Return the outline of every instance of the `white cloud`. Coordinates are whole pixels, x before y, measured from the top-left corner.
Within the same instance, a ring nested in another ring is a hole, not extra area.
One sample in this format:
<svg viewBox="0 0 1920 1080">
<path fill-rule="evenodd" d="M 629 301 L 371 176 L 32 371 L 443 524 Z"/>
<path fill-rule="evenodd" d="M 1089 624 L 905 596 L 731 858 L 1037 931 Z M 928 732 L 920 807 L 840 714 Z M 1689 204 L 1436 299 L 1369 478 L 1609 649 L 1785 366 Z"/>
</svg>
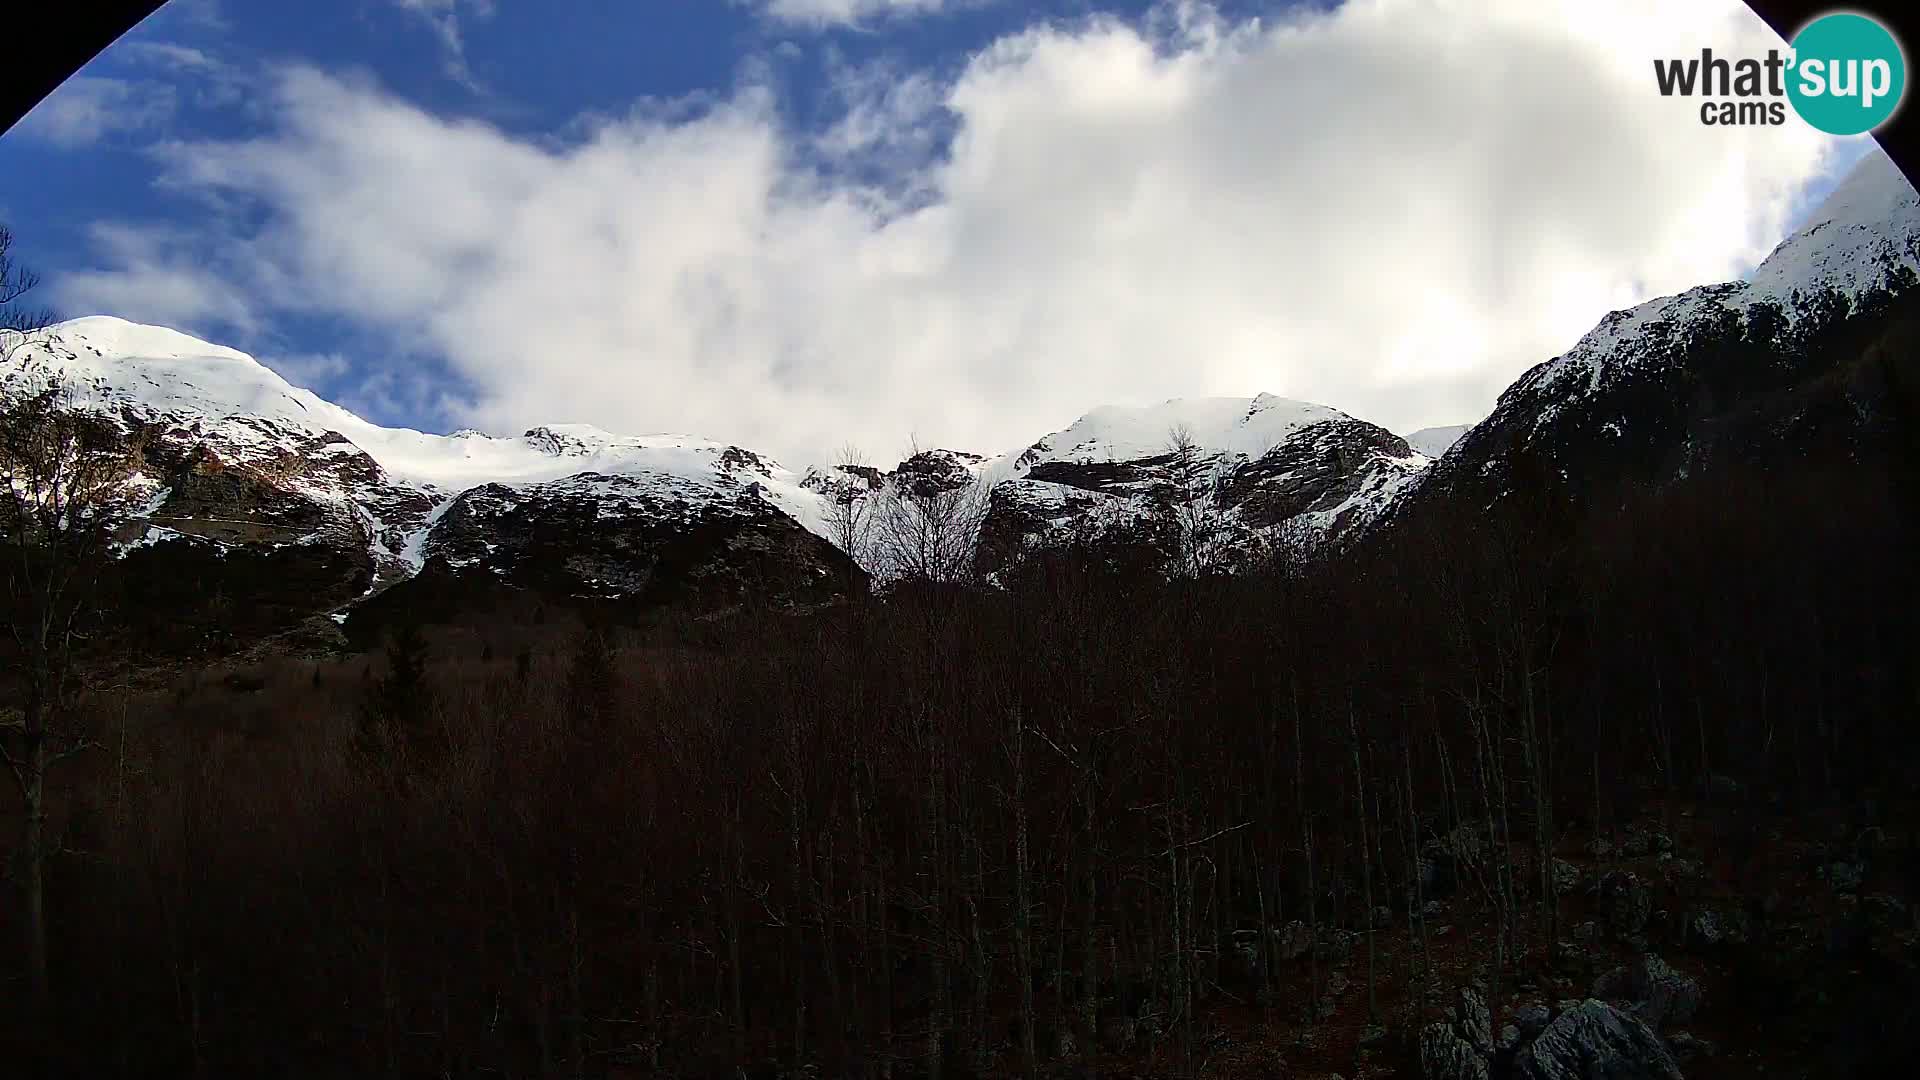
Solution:
<svg viewBox="0 0 1920 1080">
<path fill-rule="evenodd" d="M 116 75 L 78 74 L 68 80 L 24 118 L 18 130 L 66 149 L 86 148 L 117 138 L 147 142 L 174 127 L 183 108 L 225 108 L 243 103 L 252 88 L 249 75 L 204 50 L 167 41 L 125 40 L 114 44 L 105 56 Z"/>
<path fill-rule="evenodd" d="M 172 118 L 179 104 L 177 91 L 169 85 L 148 80 L 135 80 L 76 74 L 23 118 L 19 130 L 67 149 L 91 146 L 113 135 L 149 131 L 162 127 Z"/>
<path fill-rule="evenodd" d="M 597 122 L 564 146 L 427 114 L 368 85 L 296 70 L 277 89 L 278 130 L 263 139 L 172 147 L 163 158 L 171 183 L 258 205 L 245 229 L 210 242 L 251 260 L 223 280 L 247 282 L 250 305 L 343 317 L 401 350 L 438 354 L 475 396 L 454 404 L 456 422 L 498 430 L 577 420 L 624 431 L 681 430 L 740 442 L 804 464 L 851 438 L 882 458 L 917 433 L 923 442 L 993 451 L 1017 447 L 1100 404 L 1264 391 L 1322 402 L 1402 431 L 1479 416 L 1519 372 L 1568 346 L 1610 308 L 1740 273 L 1785 232 L 1797 193 L 1826 167 L 1837 145 L 1796 122 L 1781 128 L 1705 128 L 1689 104 L 1653 90 L 1652 56 L 1761 51 L 1779 41 L 1736 0 L 1696 4 L 1354 0 L 1337 11 L 1234 23 L 1193 2 L 1163 8 L 1152 32 L 1112 19 L 1017 33 L 974 57 L 955 80 L 894 88 L 848 75 L 842 122 L 825 135 L 784 130 L 767 90 L 750 86 L 726 100 Z M 168 261 L 97 274 L 69 291 L 99 297 L 206 264 L 182 251 Z M 903 155 L 936 118 L 954 132 L 944 156 Z"/>
<path fill-rule="evenodd" d="M 494 0 L 392 0 L 398 7 L 424 22 L 440 41 L 443 55 L 443 66 L 448 77 L 472 89 L 478 89 L 478 84 L 472 73 L 467 60 L 462 19 L 489 19 L 494 13 Z"/>
<path fill-rule="evenodd" d="M 946 110 L 946 87 L 926 73 L 908 71 L 886 61 L 855 65 L 846 63 L 830 50 L 827 55 L 826 90 L 838 107 L 837 119 L 813 138 L 811 148 L 826 167 L 850 166 L 870 182 L 926 189 L 937 177 L 926 165 L 939 150 Z"/>
<path fill-rule="evenodd" d="M 213 72 L 223 66 L 204 50 L 169 42 L 151 41 L 129 41 L 115 47 L 115 55 L 177 71 L 192 72 Z"/>
<path fill-rule="evenodd" d="M 933 14 L 965 6 L 981 6 L 994 0 L 749 0 L 757 5 L 765 17 L 778 21 L 816 28 L 856 25 L 882 19 Z"/>
<path fill-rule="evenodd" d="M 238 282 L 247 279 L 232 266 L 217 267 L 204 262 L 191 237 L 171 229 L 101 222 L 90 229 L 91 243 L 111 269 L 64 274 L 50 283 L 53 303 L 68 317 L 106 313 L 171 327 L 212 338 L 222 331 L 249 339 L 262 330 L 253 302 Z"/>
<path fill-rule="evenodd" d="M 181 102 L 201 109 L 222 109 L 244 105 L 258 90 L 256 74 L 249 69 L 233 65 L 207 50 L 167 41 L 129 41 L 114 44 L 108 56 L 113 60 L 126 62 L 133 67 L 159 70 L 171 78 L 172 93 Z"/>
<path fill-rule="evenodd" d="M 328 381 L 346 375 L 352 368 L 352 364 L 344 355 L 337 353 L 316 354 L 284 354 L 258 357 L 261 361 L 295 386 L 312 389 Z"/>
<path fill-rule="evenodd" d="M 160 14 L 164 16 L 178 16 L 186 26 L 211 33 L 223 34 L 231 30 L 231 24 L 222 9 L 222 0 L 168 0 Z"/>
</svg>

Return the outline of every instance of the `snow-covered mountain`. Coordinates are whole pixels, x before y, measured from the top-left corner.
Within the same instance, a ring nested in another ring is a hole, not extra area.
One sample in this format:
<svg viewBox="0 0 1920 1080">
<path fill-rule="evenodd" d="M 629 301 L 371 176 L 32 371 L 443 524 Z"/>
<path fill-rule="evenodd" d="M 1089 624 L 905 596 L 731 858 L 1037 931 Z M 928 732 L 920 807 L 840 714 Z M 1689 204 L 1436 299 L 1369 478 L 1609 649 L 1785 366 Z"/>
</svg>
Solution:
<svg viewBox="0 0 1920 1080">
<path fill-rule="evenodd" d="M 1747 320 L 1754 305 L 1777 305 L 1789 322 L 1810 313 L 1808 308 L 1829 292 L 1851 299 L 1891 283 L 1920 265 L 1920 195 L 1882 151 L 1868 153 L 1796 233 L 1785 240 L 1743 281 L 1701 286 L 1609 314 L 1568 352 L 1531 370 L 1505 393 L 1500 404 L 1535 395 L 1555 396 L 1570 406 L 1645 368 L 1661 364 L 1671 349 L 1729 319 Z M 1538 423 L 1549 423 L 1556 413 L 1549 408 L 1538 417 Z"/>
<path fill-rule="evenodd" d="M 1069 544 L 1122 543 L 1160 549 L 1165 558 L 1202 568 L 1229 565 L 1233 555 L 1281 538 L 1322 539 L 1364 525 L 1381 513 L 1430 462 L 1395 434 L 1325 406 L 1262 394 L 1252 398 L 1177 399 L 1146 407 L 1099 409 L 988 469 L 995 477 L 985 532 L 990 563 L 998 565 L 1027 552 Z"/>
<path fill-rule="evenodd" d="M 1406 436 L 1407 441 L 1413 449 L 1429 458 L 1436 459 L 1440 457 L 1470 429 L 1472 425 L 1451 425 L 1445 426 L 1424 428 L 1411 433 Z"/>
<path fill-rule="evenodd" d="M 1682 474 L 1703 443 L 1699 418 L 1757 389 L 1793 382 L 1795 342 L 1910 285 L 1920 264 L 1920 197 L 1885 156 L 1875 151 L 1746 281 L 1705 286 L 1609 315 L 1569 350 L 1522 375 L 1480 425 L 1419 430 L 1407 439 L 1325 406 L 1274 397 L 1178 399 L 1144 407 L 1101 407 L 1021 450 L 990 457 L 951 449 L 920 452 L 896 466 L 792 469 L 748 449 L 687 435 L 619 435 L 583 425 L 545 425 L 508 438 L 467 431 L 446 435 L 383 427 L 293 385 L 246 354 L 169 330 L 101 316 L 70 321 L 12 353 L 0 391 L 59 376 L 88 405 L 143 435 L 142 512 L 128 550 L 190 549 L 220 554 L 324 550 L 328 586 L 314 593 L 318 611 L 347 604 L 430 568 L 578 595 L 660 598 L 754 592 L 792 598 L 829 595 L 854 580 L 838 521 L 842 500 L 967 487 L 979 492 L 978 555 L 989 572 L 1060 545 L 1121 545 L 1159 565 L 1220 566 L 1266 542 L 1350 538 L 1434 502 L 1492 503 L 1512 491 L 1520 464 L 1570 477 Z M 869 535 L 853 545 L 867 568 L 886 575 L 885 554 Z"/>
<path fill-rule="evenodd" d="M 618 435 L 585 425 L 547 425 L 504 439 L 466 430 L 447 435 L 384 427 L 296 386 L 244 353 L 168 329 L 91 316 L 60 324 L 18 349 L 0 378 L 13 391 L 56 377 L 74 390 L 79 404 L 114 416 L 143 442 L 142 507 L 128 549 L 184 545 L 214 553 L 323 549 L 345 557 L 354 577 L 327 591 L 328 607 L 364 597 L 430 566 L 576 595 L 659 596 L 769 588 L 792 595 L 845 587 L 845 538 L 833 525 L 835 501 L 851 491 L 870 499 L 900 488 L 975 486 L 999 566 L 1012 554 L 1125 525 L 1164 521 L 1175 498 L 1206 507 L 1214 546 L 1243 542 L 1291 523 L 1320 535 L 1371 519 L 1427 462 L 1401 439 L 1329 408 L 1273 397 L 1196 399 L 1139 408 L 1100 408 L 1021 451 L 991 457 L 949 449 L 920 452 L 891 469 L 813 468 L 798 472 L 749 449 L 685 435 Z M 869 570 L 888 574 L 886 546 L 865 535 L 855 546 Z"/>
<path fill-rule="evenodd" d="M 1808 347 L 1853 315 L 1885 308 L 1903 295 L 1911 302 L 1920 264 L 1920 194 L 1878 148 L 1866 154 L 1797 232 L 1782 241 L 1745 280 L 1702 286 L 1608 314 L 1567 352 L 1529 369 L 1503 393 L 1490 417 L 1466 431 L 1418 482 L 1407 486 L 1385 520 L 1397 520 L 1419 507 L 1454 501 L 1479 510 L 1517 491 L 1519 471 L 1555 483 L 1568 498 L 1601 497 L 1604 485 L 1654 486 L 1688 474 L 1738 430 L 1749 444 L 1743 453 L 1785 444 L 1809 414 L 1806 407 L 1759 406 L 1761 398 L 1808 386 L 1825 373 Z M 1872 424 L 1871 390 L 1847 390 L 1845 409 L 1855 427 Z M 1768 419 L 1763 431 L 1750 426 L 1763 413 Z M 1736 412 L 1747 414 L 1738 426 L 1727 422 Z"/>
<path fill-rule="evenodd" d="M 378 426 L 287 381 L 246 354 L 166 329 L 95 316 L 60 324 L 16 351 L 3 376 L 8 388 L 25 388 L 53 376 L 72 388 L 80 404 L 112 415 L 142 437 L 144 506 L 129 547 L 183 542 L 222 551 L 320 547 L 348 554 L 364 572 L 361 595 L 418 572 L 431 560 L 452 568 L 483 568 L 508 581 L 531 579 L 583 594 L 640 593 L 659 583 L 664 562 L 680 580 L 717 574 L 716 565 L 762 562 L 755 577 L 786 577 L 789 587 L 832 576 L 836 554 L 819 536 L 821 499 L 794 473 L 750 450 L 685 435 L 620 436 L 582 425 L 541 426 L 507 439 L 469 432 L 441 435 Z M 704 558 L 686 547 L 694 539 L 732 559 Z"/>
</svg>

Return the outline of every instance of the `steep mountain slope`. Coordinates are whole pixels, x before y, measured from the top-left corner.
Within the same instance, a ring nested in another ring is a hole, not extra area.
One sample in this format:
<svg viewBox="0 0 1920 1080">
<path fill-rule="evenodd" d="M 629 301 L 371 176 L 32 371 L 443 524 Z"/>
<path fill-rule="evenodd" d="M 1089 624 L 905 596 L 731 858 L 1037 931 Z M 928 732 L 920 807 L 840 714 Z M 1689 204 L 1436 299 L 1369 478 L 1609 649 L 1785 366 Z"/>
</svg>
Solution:
<svg viewBox="0 0 1920 1080">
<path fill-rule="evenodd" d="M 136 531 L 124 538 L 131 559 L 199 582 L 200 590 L 313 613 L 349 603 L 429 565 L 572 595 L 639 596 L 714 592 L 710 586 L 749 581 L 771 599 L 812 595 L 844 566 L 844 557 L 820 536 L 819 497 L 778 464 L 741 448 L 685 436 L 626 437 L 579 425 L 538 427 L 510 439 L 465 432 L 447 436 L 377 426 L 286 381 L 245 354 L 164 329 L 98 316 L 66 322 L 16 351 L 3 377 L 9 392 L 57 377 L 73 389 L 78 404 L 110 414 L 141 440 L 143 504 Z M 298 596 L 275 596 L 277 578 L 300 590 Z M 308 571 L 289 575 L 289 561 Z"/>
<path fill-rule="evenodd" d="M 80 403 L 110 413 L 146 436 L 151 478 L 164 486 L 164 496 L 149 509 L 150 541 L 174 533 L 231 542 L 358 536 L 383 573 L 404 574 L 435 552 L 434 527 L 460 493 L 482 485 L 552 495 L 549 485 L 592 476 L 625 476 L 624 495 L 648 502 L 649 512 L 688 520 L 711 512 L 730 517 L 779 515 L 817 527 L 817 500 L 799 486 L 799 478 L 749 450 L 685 436 L 620 437 L 585 425 L 545 426 L 505 440 L 468 431 L 445 436 L 379 426 L 297 387 L 245 354 L 161 328 L 96 316 L 61 324 L 20 351 L 6 377 L 10 382 L 57 374 L 77 389 Z"/>
<path fill-rule="evenodd" d="M 1284 536 L 1316 541 L 1367 524 L 1429 461 L 1386 430 L 1326 407 L 1263 394 L 1252 398 L 1177 399 L 1144 408 L 1100 408 L 994 467 L 1004 476 L 994 485 L 984 528 L 983 558 L 994 571 L 1026 553 L 1070 544 L 1123 547 L 1146 552 L 1149 561 L 1181 563 L 1190 573 L 1230 568 L 1239 555 Z"/>
<path fill-rule="evenodd" d="M 949 449 L 920 452 L 891 469 L 842 466 L 797 473 L 745 448 L 682 435 L 621 436 L 583 425 L 543 426 L 506 439 L 470 432 L 442 435 L 379 426 L 288 382 L 244 353 L 106 316 L 73 320 L 17 350 L 0 377 L 7 392 L 56 376 L 143 441 L 142 511 L 124 546 L 159 592 L 177 599 L 198 593 L 286 615 L 340 610 L 422 571 L 570 596 L 725 604 L 749 595 L 780 603 L 823 599 L 861 579 L 844 547 L 881 578 L 903 569 L 874 534 L 898 525 L 870 512 L 854 538 L 842 528 L 847 500 L 895 505 L 964 490 L 974 505 L 951 508 L 974 567 L 996 575 L 1032 553 L 1070 546 L 1120 552 L 1136 566 L 1199 572 L 1224 569 L 1268 545 L 1350 538 L 1443 506 L 1477 513 L 1504 499 L 1589 501 L 1701 467 L 1716 454 L 1826 450 L 1871 427 L 1878 390 L 1857 380 L 1832 384 L 1814 399 L 1799 391 L 1826 375 L 1811 344 L 1908 293 L 1920 264 L 1920 198 L 1884 155 L 1874 152 L 1746 281 L 1705 286 L 1609 315 L 1570 350 L 1522 375 L 1482 424 L 1397 435 L 1327 407 L 1275 397 L 1177 399 L 1148 407 L 1101 407 L 1018 452 L 989 457 Z"/>
<path fill-rule="evenodd" d="M 1101 408 L 1016 454 L 990 457 L 954 450 L 920 451 L 891 469 L 841 467 L 796 473 L 748 449 L 682 435 L 620 436 L 585 425 L 549 425 L 503 439 L 468 431 L 442 435 L 379 426 L 288 382 L 248 355 L 162 328 L 93 316 L 61 324 L 16 351 L 1 379 L 10 393 L 56 377 L 72 388 L 80 405 L 112 415 L 142 446 L 141 511 L 122 544 L 155 601 L 186 605 L 202 594 L 276 615 L 278 626 L 305 614 L 341 610 L 423 571 L 567 596 L 722 604 L 751 595 L 776 602 L 821 600 L 857 581 L 833 518 L 847 494 L 897 507 L 913 495 L 966 490 L 972 506 L 952 514 L 967 549 L 949 563 L 973 563 L 976 538 L 989 571 L 1034 548 L 1123 534 L 1153 550 L 1157 568 L 1178 556 L 1224 566 L 1233 552 L 1286 528 L 1322 536 L 1368 520 L 1427 462 L 1401 439 L 1329 408 L 1272 397 L 1178 400 L 1149 408 Z M 898 526 L 871 512 L 853 545 L 867 568 L 884 577 L 906 570 L 900 550 L 875 534 Z"/>
<path fill-rule="evenodd" d="M 1570 350 L 1529 370 L 1502 394 L 1491 416 L 1467 432 L 1416 484 L 1408 486 L 1384 520 L 1397 522 L 1450 504 L 1473 513 L 1507 499 L 1552 500 L 1568 506 L 1596 506 L 1634 487 L 1656 485 L 1704 467 L 1712 455 L 1730 452 L 1729 433 L 1741 431 L 1742 452 L 1750 456 L 1844 453 L 1848 434 L 1873 427 L 1877 391 L 1869 386 L 1836 384 L 1810 399 L 1808 389 L 1828 374 L 1832 350 L 1816 348 L 1856 317 L 1884 312 L 1912 289 L 1920 263 L 1920 195 L 1885 155 L 1877 150 L 1865 156 L 1826 201 L 1744 281 L 1702 286 L 1609 314 Z M 1817 439 L 1810 424 L 1822 416 Z"/>
</svg>

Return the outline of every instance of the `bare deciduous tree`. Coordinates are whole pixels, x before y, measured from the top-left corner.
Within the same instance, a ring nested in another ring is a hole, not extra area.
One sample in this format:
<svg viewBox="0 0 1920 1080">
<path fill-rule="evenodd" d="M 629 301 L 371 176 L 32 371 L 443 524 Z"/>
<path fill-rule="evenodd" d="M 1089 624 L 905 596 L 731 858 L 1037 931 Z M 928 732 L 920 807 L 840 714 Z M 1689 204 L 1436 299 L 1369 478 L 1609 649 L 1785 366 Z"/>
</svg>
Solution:
<svg viewBox="0 0 1920 1080">
<path fill-rule="evenodd" d="M 48 772 L 60 762 L 91 745 L 74 723 L 74 706 L 84 686 L 75 669 L 76 653 L 97 604 L 99 576 L 111 556 L 112 531 L 128 510 L 129 484 L 139 456 L 130 439 L 107 418 L 78 408 L 70 388 L 54 380 L 23 387 L 34 380 L 17 377 L 0 386 L 0 537 L 7 563 L 4 619 L 20 682 L 21 700 L 0 723 L 0 752 L 21 793 L 26 817 L 20 853 L 29 964 L 34 1000 L 44 1007 L 48 988 L 44 899 L 45 831 Z"/>
<path fill-rule="evenodd" d="M 1188 426 L 1180 423 L 1168 431 L 1167 451 L 1170 457 L 1167 511 L 1170 516 L 1176 547 L 1173 570 L 1178 577 L 1199 578 L 1221 570 L 1231 552 L 1231 540 L 1219 496 L 1225 477 L 1222 462 L 1210 460 Z"/>
<path fill-rule="evenodd" d="M 873 521 L 878 474 L 869 464 L 865 454 L 849 442 L 842 446 L 826 480 L 824 518 L 830 539 L 841 548 L 853 566 L 872 572 Z"/>
<path fill-rule="evenodd" d="M 72 388 L 57 378 L 13 369 L 12 361 L 53 323 L 52 312 L 20 303 L 40 282 L 37 274 L 13 261 L 13 233 L 0 225 L 0 363 L 7 366 L 0 374 L 0 539 L 7 561 L 4 618 L 21 696 L 18 706 L 0 712 L 0 755 L 21 793 L 24 819 L 19 857 L 31 998 L 36 1015 L 44 1015 L 49 993 L 45 899 L 47 776 L 55 765 L 90 745 L 73 723 L 73 706 L 82 687 L 74 675 L 75 652 L 96 603 L 99 574 L 111 555 L 112 531 L 124 515 L 138 455 L 132 441 L 107 418 L 78 407 Z"/>
<path fill-rule="evenodd" d="M 888 484 L 873 521 L 873 557 L 889 576 L 902 580 L 942 584 L 959 584 L 971 581 L 975 573 L 975 547 L 988 507 L 989 487 L 957 463 L 949 463 L 936 452 L 920 450 L 916 445 Z"/>
<path fill-rule="evenodd" d="M 53 321 L 53 313 L 48 309 L 27 307 L 21 303 L 22 298 L 38 286 L 41 281 L 36 273 L 16 262 L 11 255 L 15 237 L 6 226 L 0 224 L 0 364 L 10 361 L 20 349 L 34 341 Z"/>
</svg>

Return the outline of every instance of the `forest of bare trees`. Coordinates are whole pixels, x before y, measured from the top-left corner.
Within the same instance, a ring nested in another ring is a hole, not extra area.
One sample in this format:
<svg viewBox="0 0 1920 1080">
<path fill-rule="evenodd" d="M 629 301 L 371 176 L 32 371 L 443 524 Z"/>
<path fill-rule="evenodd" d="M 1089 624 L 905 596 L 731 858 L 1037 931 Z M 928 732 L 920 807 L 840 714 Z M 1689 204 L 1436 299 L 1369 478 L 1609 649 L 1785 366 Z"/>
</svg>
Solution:
<svg viewBox="0 0 1920 1080">
<path fill-rule="evenodd" d="M 1308 566 L 1235 580 L 1163 583 L 1090 576 L 1066 561 L 1033 570 L 1008 593 L 915 593 L 884 603 L 734 626 L 720 643 L 584 627 L 554 647 L 513 653 L 406 633 L 362 677 L 351 664 L 283 665 L 264 687 L 244 694 L 218 684 L 95 695 L 91 754 L 53 840 L 51 968 L 62 1052 L 93 1070 L 174 1068 L 213 1075 L 322 1066 L 391 1075 L 601 1075 L 615 1062 L 701 1073 L 743 1065 L 916 1075 L 1045 1069 L 1107 1049 L 1142 1053 L 1185 1075 L 1206 1062 L 1212 1010 L 1228 1002 L 1290 1020 L 1317 1015 L 1334 957 L 1350 952 L 1368 996 L 1428 978 L 1421 949 L 1375 952 L 1376 930 L 1401 926 L 1417 942 L 1425 904 L 1438 897 L 1485 913 L 1481 972 L 1510 980 L 1556 938 L 1552 854 L 1570 824 L 1600 832 L 1665 791 L 1706 792 L 1718 776 L 1771 807 L 1911 794 L 1913 686 L 1894 651 L 1912 616 L 1871 599 L 1912 585 L 1887 493 L 1872 483 L 1755 495 L 1729 482 L 1658 496 L 1591 542 L 1544 558 L 1519 535 L 1461 525 L 1427 536 L 1415 556 Z M 1761 515 L 1787 497 L 1845 512 Z"/>
</svg>

